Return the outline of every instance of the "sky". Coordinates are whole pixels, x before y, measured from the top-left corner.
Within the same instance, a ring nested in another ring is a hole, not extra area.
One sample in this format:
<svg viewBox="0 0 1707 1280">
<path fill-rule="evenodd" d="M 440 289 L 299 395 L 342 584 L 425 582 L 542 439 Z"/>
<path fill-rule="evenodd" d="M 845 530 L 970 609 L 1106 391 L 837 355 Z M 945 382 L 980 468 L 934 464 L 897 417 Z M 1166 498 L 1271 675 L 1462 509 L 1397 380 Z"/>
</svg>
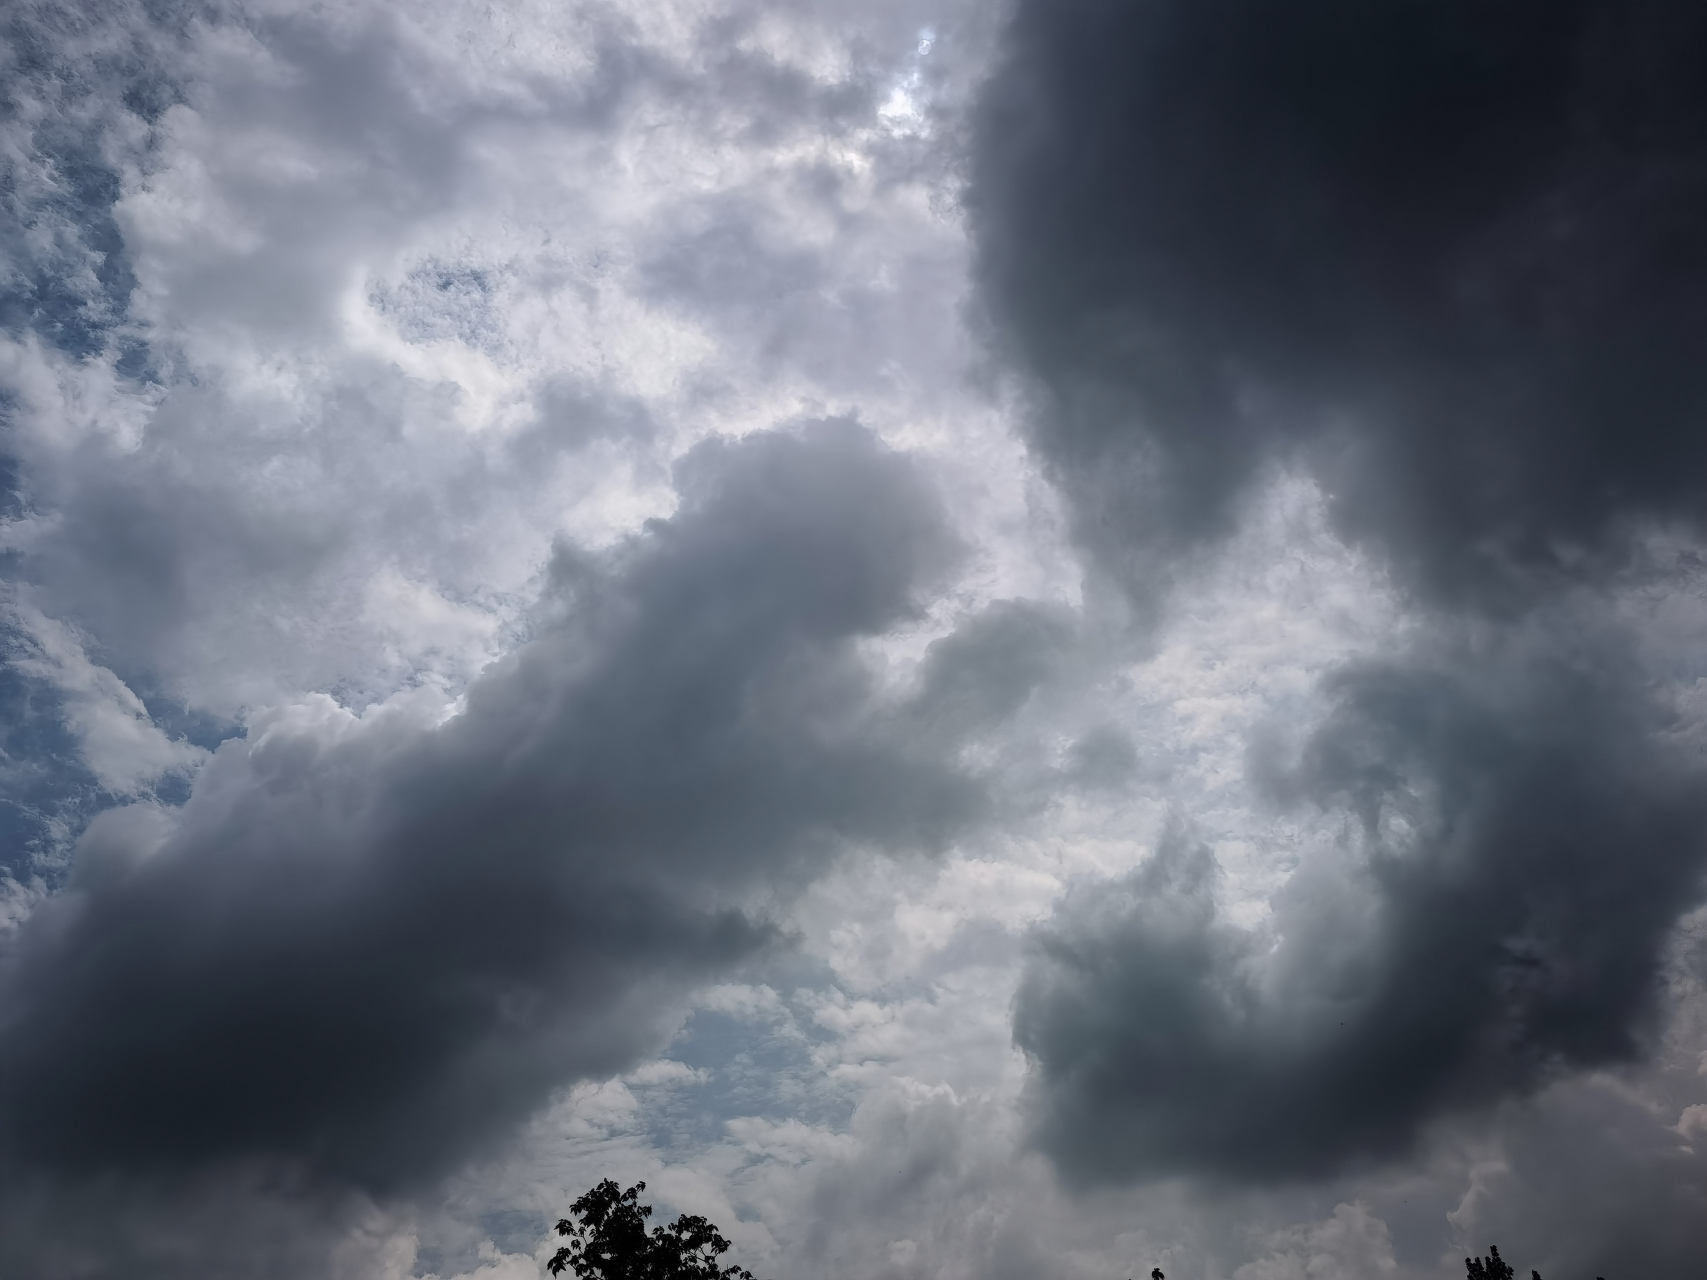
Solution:
<svg viewBox="0 0 1707 1280">
<path fill-rule="evenodd" d="M 660 1215 L 706 1214 L 760 1277 L 880 1280 L 1446 1280 L 1488 1247 L 1552 1280 L 1707 1275 L 1707 79 L 1707 11 L 1692 0 L 637 0 L 623 3 L 16 1 L 0 22 L 0 1274 L 24 1280 L 535 1280 L 571 1200 L 603 1178 L 643 1182 Z"/>
</svg>

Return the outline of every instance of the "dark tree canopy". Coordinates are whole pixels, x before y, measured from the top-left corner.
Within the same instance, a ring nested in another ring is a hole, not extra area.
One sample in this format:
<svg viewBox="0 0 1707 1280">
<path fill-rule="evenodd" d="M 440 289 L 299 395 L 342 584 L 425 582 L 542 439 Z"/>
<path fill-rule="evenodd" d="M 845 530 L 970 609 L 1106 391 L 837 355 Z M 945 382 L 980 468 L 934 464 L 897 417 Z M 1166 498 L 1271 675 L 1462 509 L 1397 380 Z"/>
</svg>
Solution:
<svg viewBox="0 0 1707 1280">
<path fill-rule="evenodd" d="M 750 1272 L 737 1266 L 719 1267 L 719 1260 L 731 1245 L 704 1216 L 680 1215 L 672 1225 L 646 1228 L 653 1209 L 637 1201 L 646 1184 L 641 1181 L 625 1191 L 608 1178 L 576 1200 L 570 1210 L 572 1217 L 558 1221 L 555 1231 L 569 1240 L 547 1264 L 554 1277 L 571 1268 L 579 1280 L 755 1280 Z"/>
<path fill-rule="evenodd" d="M 1467 1271 L 1467 1280 L 1514 1280 L 1515 1273 L 1513 1268 L 1500 1257 L 1497 1246 L 1490 1246 L 1489 1256 L 1482 1259 L 1471 1257 L 1465 1259 Z M 1531 1270 L 1532 1280 L 1541 1280 L 1538 1271 Z"/>
<path fill-rule="evenodd" d="M 1489 1255 L 1482 1259 L 1471 1257 L 1465 1259 L 1467 1271 L 1467 1280 L 1513 1280 L 1514 1274 L 1513 1268 L 1500 1257 L 1497 1246 L 1491 1246 Z"/>
</svg>

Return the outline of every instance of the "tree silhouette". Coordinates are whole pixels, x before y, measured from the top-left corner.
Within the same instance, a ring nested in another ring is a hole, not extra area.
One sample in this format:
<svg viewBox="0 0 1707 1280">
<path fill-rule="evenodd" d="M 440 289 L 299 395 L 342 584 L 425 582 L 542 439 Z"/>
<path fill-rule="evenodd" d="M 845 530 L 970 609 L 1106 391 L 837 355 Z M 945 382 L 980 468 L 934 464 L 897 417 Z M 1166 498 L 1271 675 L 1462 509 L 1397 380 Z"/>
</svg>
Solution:
<svg viewBox="0 0 1707 1280">
<path fill-rule="evenodd" d="M 558 1221 L 555 1231 L 569 1240 L 546 1265 L 554 1277 L 571 1268 L 580 1280 L 754 1280 L 751 1273 L 737 1266 L 719 1268 L 719 1259 L 731 1246 L 708 1220 L 698 1215 L 681 1215 L 673 1224 L 645 1229 L 653 1208 L 637 1201 L 646 1184 L 642 1181 L 624 1191 L 607 1178 L 572 1203 L 571 1217 Z"/>
<path fill-rule="evenodd" d="M 1491 1246 L 1489 1255 L 1486 1259 L 1466 1258 L 1467 1280 L 1513 1280 L 1514 1274 L 1513 1268 L 1502 1259 L 1496 1246 Z"/>
<path fill-rule="evenodd" d="M 1490 1246 L 1489 1256 L 1479 1260 L 1473 1257 L 1466 1258 L 1467 1280 L 1514 1280 L 1515 1273 L 1512 1267 L 1502 1259 L 1496 1246 Z M 1531 1270 L 1532 1280 L 1541 1280 L 1538 1271 Z"/>
</svg>

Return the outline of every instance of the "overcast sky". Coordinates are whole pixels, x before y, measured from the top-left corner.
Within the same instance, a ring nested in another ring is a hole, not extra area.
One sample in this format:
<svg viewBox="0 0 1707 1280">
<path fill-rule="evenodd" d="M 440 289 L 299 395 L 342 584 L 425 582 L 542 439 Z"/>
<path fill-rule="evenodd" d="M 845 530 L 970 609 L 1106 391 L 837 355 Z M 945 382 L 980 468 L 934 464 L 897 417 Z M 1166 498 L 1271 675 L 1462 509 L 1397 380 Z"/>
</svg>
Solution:
<svg viewBox="0 0 1707 1280">
<path fill-rule="evenodd" d="M 569 1201 L 602 1177 L 644 1181 L 661 1214 L 707 1214 L 754 1273 L 782 1280 L 1318 1280 L 1446 1280 L 1489 1246 L 1551 1280 L 1707 1275 L 1707 76 L 1707 9 L 1692 0 L 632 0 L 628 3 L 16 3 L 0 23 L 0 1272 L 20 1280 L 534 1280 Z"/>
</svg>

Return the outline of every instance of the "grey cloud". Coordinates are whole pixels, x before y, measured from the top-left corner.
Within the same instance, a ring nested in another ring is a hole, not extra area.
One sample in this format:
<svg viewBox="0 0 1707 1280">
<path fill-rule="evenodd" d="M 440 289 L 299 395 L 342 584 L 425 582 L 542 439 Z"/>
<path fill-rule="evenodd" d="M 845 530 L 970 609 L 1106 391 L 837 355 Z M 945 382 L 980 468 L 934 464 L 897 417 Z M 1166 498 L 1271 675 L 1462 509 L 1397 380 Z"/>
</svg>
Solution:
<svg viewBox="0 0 1707 1280">
<path fill-rule="evenodd" d="M 507 452 L 516 467 L 545 466 L 563 451 L 581 449 L 603 440 L 615 443 L 654 443 L 660 428 L 642 401 L 632 397 L 597 393 L 588 388 L 566 380 L 546 387 L 537 398 L 538 418 L 528 431 L 520 434 Z"/>
<path fill-rule="evenodd" d="M 910 245 L 896 245 L 886 206 L 903 184 L 917 182 L 923 158 L 884 156 L 876 174 L 857 174 L 829 164 L 805 164 L 772 180 L 786 186 L 786 203 L 777 210 L 777 191 L 767 188 L 733 197 L 684 202 L 639 266 L 648 296 L 712 326 L 758 379 L 804 374 L 833 393 L 857 398 L 868 394 L 874 377 L 894 377 L 896 350 L 911 352 L 922 365 L 955 371 L 965 360 L 953 311 L 962 289 L 958 255 L 929 235 Z M 898 273 L 930 281 L 924 288 L 902 291 Z M 835 228 L 829 245 L 824 242 L 824 225 Z"/>
<path fill-rule="evenodd" d="M 364 201 L 341 189 L 332 203 L 276 190 L 235 181 L 225 188 L 235 220 L 266 236 L 270 252 L 231 255 L 205 240 L 177 263 L 138 263 L 121 177 L 154 177 L 172 133 L 167 107 L 193 101 L 208 108 L 206 44 L 253 34 L 225 6 L 159 4 L 86 7 L 52 3 L 8 8 L 4 199 L 0 231 L 15 278 L 4 280 L 7 335 L 64 353 L 46 366 L 98 399 L 102 370 L 111 369 L 110 399 L 95 420 L 147 417 L 141 448 L 112 451 L 101 429 L 78 441 L 40 381 L 12 366 L 0 404 L 0 452 L 15 460 L 16 512 L 29 527 L 55 529 L 4 565 L 8 576 L 34 584 L 44 607 L 93 634 L 105 660 L 122 675 L 231 712 L 244 701 L 185 678 L 241 651 L 252 660 L 278 641 L 348 538 L 353 502 L 327 512 L 314 483 L 258 485 L 239 495 L 235 477 L 278 464 L 279 444 L 233 428 L 234 408 L 210 369 L 185 378 L 177 319 L 192 314 L 250 321 L 276 343 L 287 318 L 325 320 L 348 271 L 330 250 L 372 230 L 357 206 L 383 205 L 386 182 L 406 186 L 422 205 L 428 181 L 401 182 L 388 156 L 428 169 L 424 134 L 449 138 L 418 111 L 401 111 L 394 63 L 357 41 L 353 53 L 280 38 L 280 56 L 301 73 L 294 96 L 273 76 L 222 87 L 216 114 L 227 124 L 254 110 L 292 121 L 326 156 L 362 152 L 350 169 L 369 178 Z M 298 479 L 318 479 L 356 462 L 339 408 L 361 415 L 360 393 L 346 386 L 331 432 L 305 431 L 310 446 L 292 458 Z M 154 327 L 139 320 L 133 305 L 139 284 L 170 312 Z M 382 424 L 408 413 L 407 396 L 390 387 Z M 344 673 L 321 669 L 303 683 L 322 687 Z M 379 468 L 394 485 L 399 468 L 394 450 Z M 345 448 L 334 462 L 319 452 L 332 438 Z M 358 128 L 338 107 L 369 111 Z M 366 48 L 376 65 L 351 65 Z M 348 135 L 365 133 L 366 151 Z"/>
<path fill-rule="evenodd" d="M 36 875 L 53 876 L 64 856 L 67 832 L 74 832 L 101 803 L 100 785 L 79 755 L 77 741 L 64 725 L 64 696 L 43 678 L 20 671 L 14 658 L 28 650 L 29 640 L 14 624 L 0 625 L 0 651 L 7 660 L 0 668 L 0 851 L 0 876 L 25 881 Z"/>
<path fill-rule="evenodd" d="M 1333 678 L 1334 711 L 1290 765 L 1268 767 L 1271 785 L 1343 824 L 1344 834 L 1294 873 L 1264 930 L 1234 928 L 1217 911 L 1215 857 L 1180 826 L 1130 879 L 1072 895 L 1040 936 L 1017 998 L 1014 1035 L 1036 1066 L 1030 1094 L 1039 1139 L 1071 1176 L 1094 1181 L 1185 1171 L 1256 1180 L 1318 1174 L 1405 1152 L 1433 1117 L 1534 1090 L 1566 1070 L 1633 1060 L 1651 1044 L 1664 950 L 1680 911 L 1700 897 L 1707 854 L 1707 814 L 1697 765 L 1663 740 L 1670 716 L 1646 695 L 1637 672 L 1588 641 L 1487 639 L 1348 669 Z"/>
<path fill-rule="evenodd" d="M 1429 597 L 1499 609 L 1539 587 L 1598 574 L 1626 560 L 1629 536 L 1656 521 L 1701 526 L 1707 443 L 1707 132 L 1707 14 L 1689 0 L 1647 0 L 1614 6 L 1546 0 L 1409 0 L 1373 6 L 1350 0 L 1142 0 L 1020 4 L 981 105 L 968 203 L 997 341 L 1042 387 L 1034 441 L 1075 502 L 1081 535 L 1141 590 L 1167 580 L 1170 555 L 1225 531 L 1240 496 L 1272 462 L 1310 465 L 1331 494 L 1340 527 L 1375 547 Z"/>
<path fill-rule="evenodd" d="M 265 1157 L 319 1178 L 385 1189 L 427 1180 L 496 1138 L 567 1080 L 610 1073 L 654 1045 L 681 993 L 774 937 L 748 907 L 751 893 L 786 887 L 846 840 L 928 848 L 977 810 L 973 784 L 912 752 L 878 708 L 852 643 L 910 616 L 916 597 L 957 555 L 929 489 L 909 465 L 845 422 L 698 446 L 678 464 L 679 511 L 606 557 L 563 555 L 556 576 L 560 621 L 470 687 L 465 712 L 433 730 L 396 713 L 356 727 L 335 714 L 258 725 L 217 752 L 181 813 L 140 807 L 106 813 L 85 834 L 71 884 L 22 926 L 0 970 L 0 1132 L 10 1179 L 174 1175 L 222 1161 Z"/>
<path fill-rule="evenodd" d="M 0 331 L 31 334 L 74 357 L 97 356 L 115 346 L 125 373 L 143 372 L 146 351 L 123 327 L 137 276 L 112 209 L 122 181 L 108 144 L 130 124 L 147 128 L 183 91 L 172 75 L 170 52 L 184 40 L 187 15 L 167 10 L 150 18 L 134 5 L 119 3 L 98 16 L 68 5 L 11 5 L 0 25 L 0 134 L 7 144 L 0 154 Z"/>
<path fill-rule="evenodd" d="M 399 1261 L 394 1235 L 407 1218 L 384 1210 L 361 1193 L 319 1186 L 260 1163 L 223 1167 L 180 1183 L 102 1179 L 73 1188 L 10 1177 L 3 1206 L 5 1233 L 0 1238 L 0 1268 L 23 1279 L 98 1280 L 121 1276 L 138 1280 L 197 1280 L 239 1276 L 270 1280 L 329 1275 L 360 1277 L 394 1274 Z"/>
<path fill-rule="evenodd" d="M 1251 779 L 1347 825 L 1344 847 L 1306 862 L 1279 897 L 1270 933 L 1234 930 L 1217 913 L 1215 860 L 1179 832 L 1133 879 L 1071 896 L 1042 934 L 1016 1003 L 1015 1038 L 1033 1057 L 1032 1104 L 1039 1139 L 1072 1178 L 1097 1181 L 1188 1171 L 1250 1180 L 1316 1175 L 1405 1151 L 1435 1116 L 1533 1091 L 1556 1072 L 1640 1055 L 1664 938 L 1702 890 L 1701 762 L 1679 745 L 1643 665 L 1609 595 L 1638 566 L 1662 593 L 1680 586 L 1672 566 L 1642 560 L 1648 534 L 1703 534 L 1707 360 L 1707 17 L 1697 4 L 1314 0 L 1019 4 L 979 108 L 967 200 L 991 339 L 1033 388 L 1032 447 L 1066 494 L 1080 540 L 1149 612 L 1238 521 L 1245 497 L 1279 469 L 1306 469 L 1323 488 L 1338 531 L 1384 562 L 1420 630 L 1449 638 L 1342 669 L 1324 688 L 1336 709 L 1299 761 L 1278 771 L 1256 751 Z"/>
<path fill-rule="evenodd" d="M 909 704 L 910 713 L 948 743 L 997 726 L 1009 720 L 1047 679 L 1063 667 L 1077 635 L 1070 612 L 1026 601 L 998 601 L 960 622 L 952 633 L 930 644 L 920 671 L 919 689 Z"/>
<path fill-rule="evenodd" d="M 557 519 L 606 460 L 567 457 L 593 443 L 651 482 L 662 467 L 650 454 L 705 427 L 673 417 L 671 397 L 702 379 L 729 391 L 730 364 L 720 356 L 643 402 L 621 349 L 627 302 L 680 306 L 732 353 L 773 352 L 834 380 L 833 398 L 859 402 L 888 351 L 870 337 L 905 311 L 919 351 L 946 331 L 871 282 L 862 260 L 841 276 L 809 279 L 787 315 L 711 296 L 732 279 L 824 268 L 825 246 L 802 249 L 788 215 L 819 211 L 879 243 L 881 220 L 848 205 L 825 165 L 769 155 L 755 177 L 713 171 L 712 191 L 654 201 L 645 181 L 629 184 L 615 219 L 583 188 L 623 184 L 625 139 L 664 137 L 658 156 L 792 131 L 868 129 L 885 49 L 907 44 L 907 10 L 867 15 L 852 66 L 822 82 L 766 50 L 761 11 L 744 7 L 650 48 L 624 14 L 599 4 L 552 16 L 551 30 L 583 59 L 570 70 L 527 58 L 472 70 L 383 7 L 255 15 L 239 7 L 105 6 L 98 12 L 51 4 L 8 11 L 27 30 L 6 86 L 17 109 L 9 122 L 7 258 L 54 281 L 62 304 L 100 329 L 75 343 L 27 298 L 5 314 L 29 332 L 91 361 L 54 360 L 8 387 L 0 458 L 27 526 L 9 571 L 33 586 L 44 611 L 88 632 L 115 673 L 226 717 L 305 688 L 336 688 L 361 702 L 425 672 L 458 685 L 503 645 L 498 635 L 547 541 L 517 531 Z M 460 388 L 401 370 L 350 338 L 344 310 L 359 279 L 375 314 L 404 342 L 455 342 L 494 360 L 505 398 L 533 398 L 536 424 L 513 432 L 468 432 Z M 422 652 L 411 617 L 383 618 L 389 581 L 402 581 L 491 635 Z M 99 424 L 124 420 L 140 438 L 114 450 L 99 428 L 69 433 L 47 385 L 57 378 L 94 400 L 97 370 L 117 368 Z M 536 307 L 557 314 L 587 305 L 589 325 L 531 371 L 508 322 Z M 673 249 L 698 229 L 726 248 L 732 271 L 700 279 L 711 256 Z M 253 362 L 302 373 L 257 391 Z M 544 154 L 569 172 L 517 174 Z M 131 94 L 138 77 L 171 93 Z M 741 220 L 765 223 L 764 234 L 743 238 Z"/>
<path fill-rule="evenodd" d="M 799 310 L 798 300 L 804 295 L 807 300 L 824 285 L 825 269 L 817 256 L 801 248 L 773 248 L 765 243 L 755 226 L 762 211 L 751 208 L 705 210 L 705 226 L 675 236 L 643 267 L 643 276 L 658 295 L 703 311 L 740 313 L 748 327 L 779 308 Z"/>
<path fill-rule="evenodd" d="M 216 491 L 183 474 L 183 454 L 206 442 L 218 426 L 180 403 L 180 412 L 156 417 L 149 447 L 114 467 L 90 457 L 91 465 L 41 469 L 35 491 L 43 509 L 68 516 L 57 536 L 43 539 L 19 557 L 19 577 L 35 584 L 41 601 L 57 615 L 72 617 L 102 639 L 108 660 L 121 673 L 159 672 L 175 684 L 181 680 L 182 649 L 212 641 L 208 589 L 245 581 L 270 584 L 280 598 L 267 604 L 286 615 L 290 598 L 301 599 L 365 515 L 361 509 L 339 512 L 312 523 L 301 519 L 303 502 L 296 494 L 278 493 L 245 501 L 232 493 Z M 329 468 L 330 457 L 314 461 Z"/>
<path fill-rule="evenodd" d="M 1707 1242 L 1698 1226 L 1707 1212 L 1707 1146 L 1699 1132 L 1679 1133 L 1677 1111 L 1654 1105 L 1642 1080 L 1634 1090 L 1620 1081 L 1591 1079 L 1563 1086 L 1502 1125 L 1498 1165 L 1454 1216 L 1460 1241 L 1498 1241 L 1503 1254 L 1547 1275 L 1692 1277 L 1707 1267 Z"/>
<path fill-rule="evenodd" d="M 1067 776 L 1079 785 L 1091 788 L 1117 788 L 1139 773 L 1144 764 L 1136 745 L 1129 736 L 1113 726 L 1105 725 L 1093 729 L 1076 740 L 1067 751 Z"/>
</svg>

